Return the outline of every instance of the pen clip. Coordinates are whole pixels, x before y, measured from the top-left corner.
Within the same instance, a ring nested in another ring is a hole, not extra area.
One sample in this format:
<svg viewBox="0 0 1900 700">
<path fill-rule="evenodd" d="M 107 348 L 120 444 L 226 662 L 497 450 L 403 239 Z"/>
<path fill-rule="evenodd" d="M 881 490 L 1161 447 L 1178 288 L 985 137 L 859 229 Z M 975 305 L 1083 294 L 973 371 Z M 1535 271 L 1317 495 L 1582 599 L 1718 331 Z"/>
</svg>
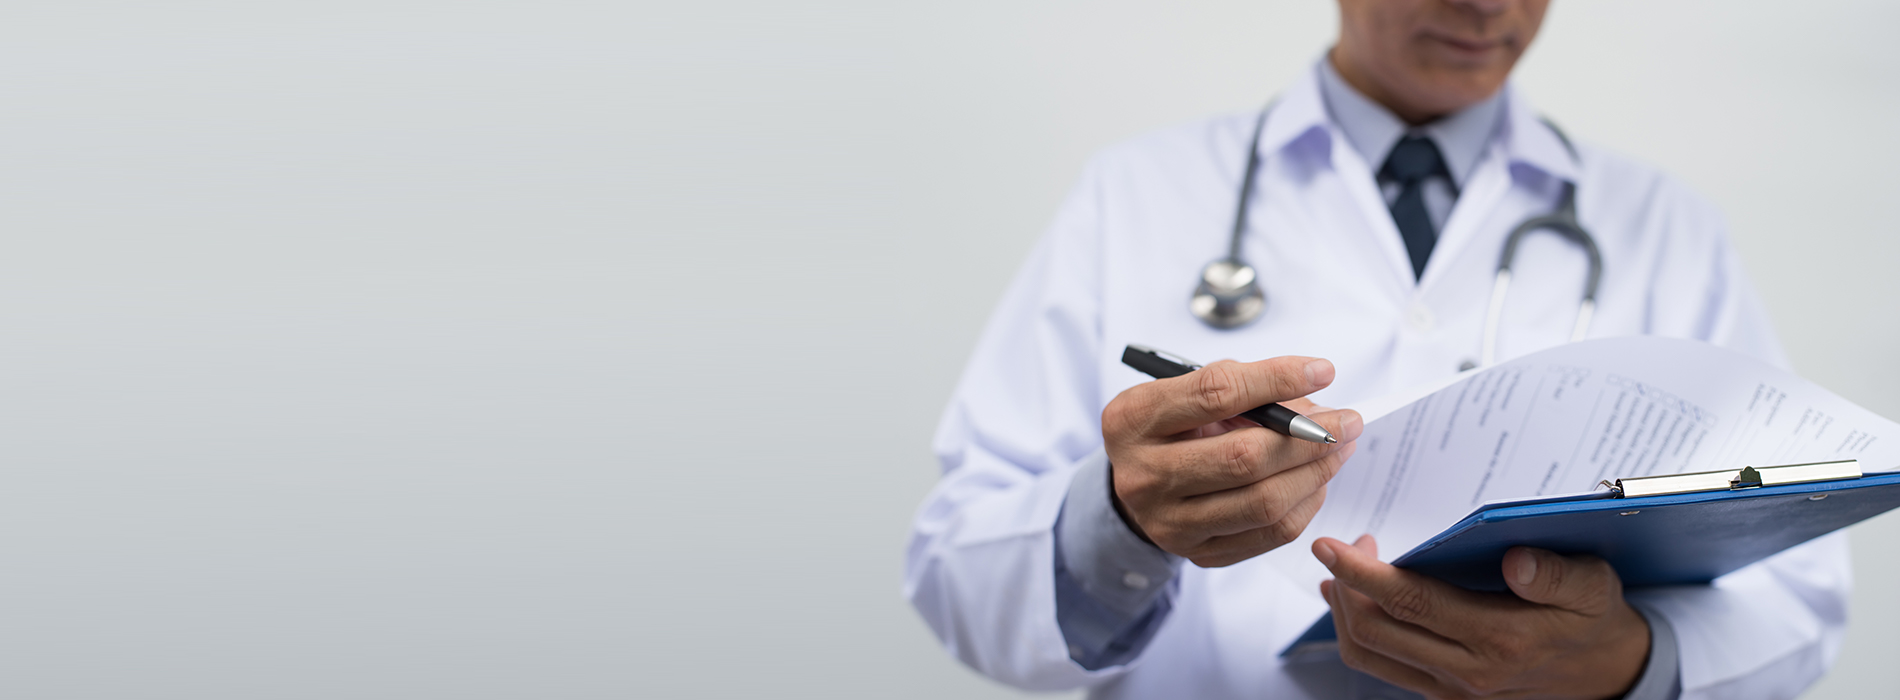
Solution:
<svg viewBox="0 0 1900 700">
<path fill-rule="evenodd" d="M 1198 370 L 1204 366 L 1199 363 L 1171 353 L 1147 346 L 1131 343 L 1126 346 L 1137 351 L 1155 356 L 1186 367 L 1192 370 Z"/>
</svg>

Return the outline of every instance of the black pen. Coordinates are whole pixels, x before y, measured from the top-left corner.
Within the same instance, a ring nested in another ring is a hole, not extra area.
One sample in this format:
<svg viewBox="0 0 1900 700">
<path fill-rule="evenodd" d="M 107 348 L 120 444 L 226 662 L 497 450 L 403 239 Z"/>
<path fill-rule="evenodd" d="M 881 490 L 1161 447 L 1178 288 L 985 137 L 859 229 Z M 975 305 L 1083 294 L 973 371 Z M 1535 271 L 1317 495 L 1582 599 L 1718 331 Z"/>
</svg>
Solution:
<svg viewBox="0 0 1900 700">
<path fill-rule="evenodd" d="M 1277 403 L 1268 404 L 1240 413 L 1239 416 L 1251 420 L 1277 432 L 1299 439 L 1317 443 L 1338 443 L 1337 439 L 1316 422 Z M 1177 377 L 1202 368 L 1200 364 L 1148 347 L 1131 344 L 1126 347 L 1122 362 L 1157 379 Z"/>
</svg>

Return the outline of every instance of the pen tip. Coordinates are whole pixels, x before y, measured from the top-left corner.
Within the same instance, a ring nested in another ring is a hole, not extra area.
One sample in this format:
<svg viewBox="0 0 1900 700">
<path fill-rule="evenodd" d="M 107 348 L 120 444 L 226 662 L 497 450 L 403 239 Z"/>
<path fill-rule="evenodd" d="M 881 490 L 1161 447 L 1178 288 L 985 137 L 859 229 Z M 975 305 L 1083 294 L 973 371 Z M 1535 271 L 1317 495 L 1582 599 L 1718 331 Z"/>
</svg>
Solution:
<svg viewBox="0 0 1900 700">
<path fill-rule="evenodd" d="M 1328 435 L 1324 437 L 1327 444 L 1335 444 L 1339 442 L 1334 436 Z"/>
</svg>

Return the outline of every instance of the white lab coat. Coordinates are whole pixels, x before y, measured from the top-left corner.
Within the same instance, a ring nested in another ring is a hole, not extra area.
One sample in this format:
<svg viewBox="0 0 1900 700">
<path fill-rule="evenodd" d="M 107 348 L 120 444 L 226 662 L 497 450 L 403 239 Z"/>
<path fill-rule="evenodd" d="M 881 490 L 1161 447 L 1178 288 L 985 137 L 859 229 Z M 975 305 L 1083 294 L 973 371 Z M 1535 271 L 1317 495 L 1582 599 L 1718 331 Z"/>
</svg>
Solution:
<svg viewBox="0 0 1900 700">
<path fill-rule="evenodd" d="M 1327 609 L 1317 590 L 1295 584 L 1260 558 L 1218 570 L 1185 566 L 1171 616 L 1134 663 L 1089 672 L 1071 661 L 1055 619 L 1052 531 L 1076 465 L 1101 449 L 1100 411 L 1118 392 L 1147 379 L 1118 363 L 1125 343 L 1146 343 L 1202 361 L 1305 355 L 1332 359 L 1339 379 L 1312 399 L 1338 407 L 1447 376 L 1478 355 L 1483 318 L 1503 239 L 1518 222 L 1554 208 L 1562 179 L 1576 182 L 1580 218 L 1598 241 L 1606 263 L 1591 337 L 1646 334 L 1702 339 L 1786 365 L 1772 331 L 1712 206 L 1654 169 L 1579 142 L 1580 166 L 1516 93 L 1508 93 L 1505 123 L 1463 188 L 1421 279 L 1415 284 L 1404 247 L 1368 165 L 1329 121 L 1312 74 L 1281 98 L 1266 126 L 1243 256 L 1260 271 L 1268 306 L 1258 323 L 1233 331 L 1213 330 L 1188 314 L 1187 301 L 1202 266 L 1224 253 L 1253 114 L 1240 114 L 1155 133 L 1107 150 L 1092 161 L 988 324 L 942 422 L 935 446 L 946 472 L 919 511 L 907 555 L 904 592 L 953 655 L 991 678 L 1030 690 L 1093 687 L 1095 696 L 1143 698 L 1296 698 L 1312 696 L 1275 654 Z M 1839 532 L 1705 585 L 1631 593 L 1677 630 L 1683 698 L 1793 698 L 1834 660 L 1843 632 L 1850 579 L 1845 538 Z M 1500 360 L 1566 341 L 1576 313 L 1586 265 L 1579 248 L 1542 232 L 1524 241 L 1504 318 Z"/>
</svg>

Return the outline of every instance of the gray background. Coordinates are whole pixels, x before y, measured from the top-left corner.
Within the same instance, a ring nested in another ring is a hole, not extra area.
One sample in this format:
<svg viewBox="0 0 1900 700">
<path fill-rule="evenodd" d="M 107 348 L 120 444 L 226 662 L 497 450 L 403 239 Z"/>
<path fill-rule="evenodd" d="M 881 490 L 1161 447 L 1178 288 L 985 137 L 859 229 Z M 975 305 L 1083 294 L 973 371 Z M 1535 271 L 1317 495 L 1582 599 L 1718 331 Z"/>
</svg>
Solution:
<svg viewBox="0 0 1900 700">
<path fill-rule="evenodd" d="M 927 439 L 981 323 L 1089 152 L 1145 130 L 1259 104 L 1320 55 L 1335 30 L 1331 2 L 595 3 L 398 2 L 22 3 L 0 25 L 0 466 L 0 696 L 37 698 L 1010 697 L 947 659 L 898 595 L 900 558 L 911 512 L 935 478 Z M 1799 372 L 1887 416 L 1900 418 L 1900 327 L 1887 310 L 1900 290 L 1891 211 L 1896 5 L 1888 2 L 1559 2 L 1519 75 L 1526 92 L 1573 133 L 1665 167 L 1725 209 Z M 1868 697 L 1900 683 L 1900 603 L 1883 593 L 1900 574 L 1900 520 L 1888 515 L 1856 529 L 1855 623 L 1838 667 L 1810 697 Z"/>
</svg>

